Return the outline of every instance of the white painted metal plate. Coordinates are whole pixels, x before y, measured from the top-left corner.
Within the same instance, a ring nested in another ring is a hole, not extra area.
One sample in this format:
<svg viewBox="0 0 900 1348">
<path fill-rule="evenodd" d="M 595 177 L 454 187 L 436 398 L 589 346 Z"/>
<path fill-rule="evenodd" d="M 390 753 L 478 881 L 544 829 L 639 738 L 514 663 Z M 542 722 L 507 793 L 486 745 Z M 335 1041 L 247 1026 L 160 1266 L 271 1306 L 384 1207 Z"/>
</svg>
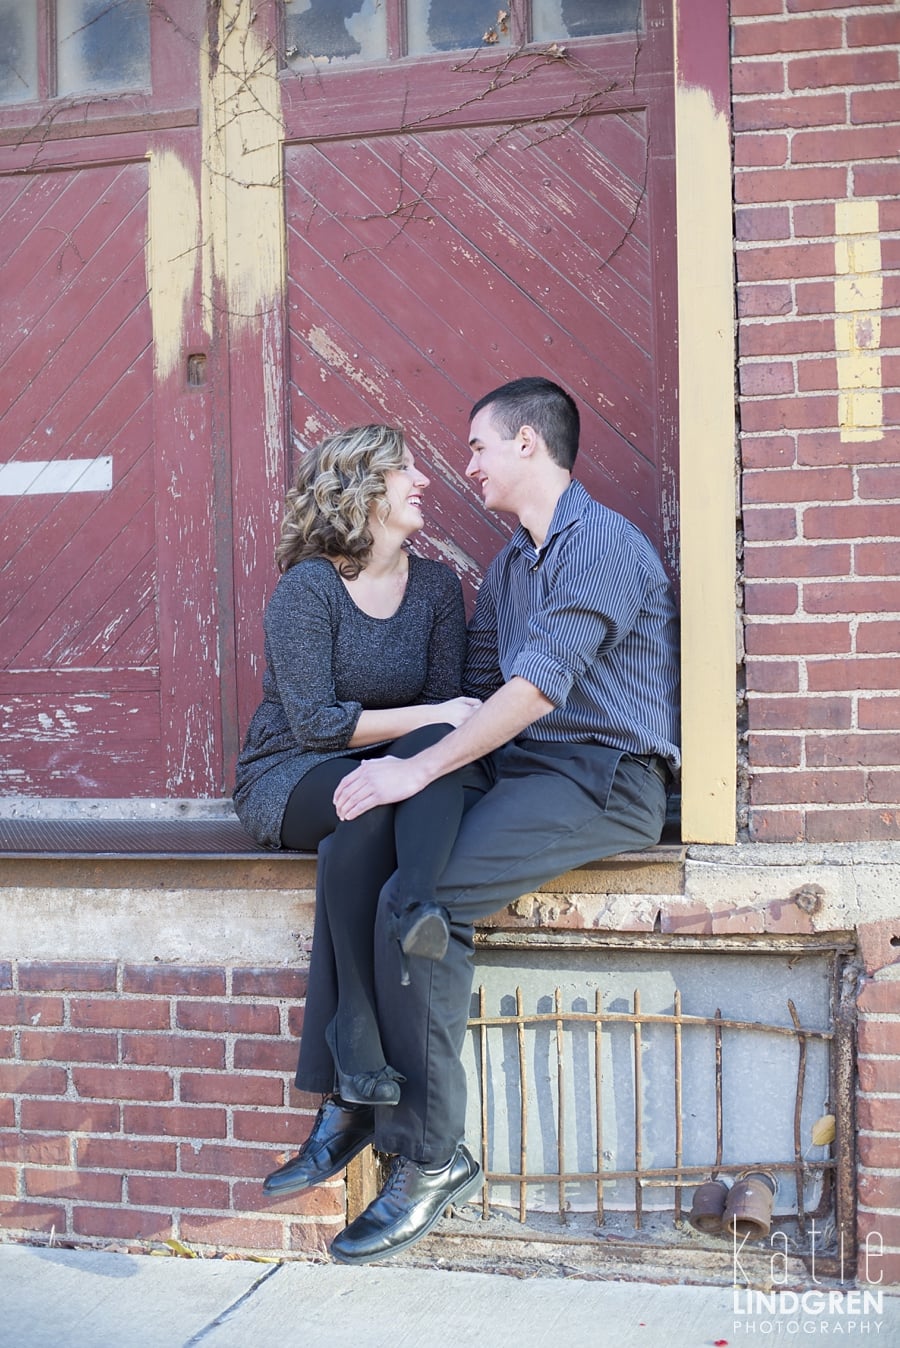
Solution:
<svg viewBox="0 0 900 1348">
<path fill-rule="evenodd" d="M 43 494 L 66 494 L 70 492 L 104 492 L 112 489 L 112 456 L 101 456 L 91 459 L 60 459 L 48 461 L 15 461 L 0 465 L 0 496 L 19 496 Z"/>
</svg>

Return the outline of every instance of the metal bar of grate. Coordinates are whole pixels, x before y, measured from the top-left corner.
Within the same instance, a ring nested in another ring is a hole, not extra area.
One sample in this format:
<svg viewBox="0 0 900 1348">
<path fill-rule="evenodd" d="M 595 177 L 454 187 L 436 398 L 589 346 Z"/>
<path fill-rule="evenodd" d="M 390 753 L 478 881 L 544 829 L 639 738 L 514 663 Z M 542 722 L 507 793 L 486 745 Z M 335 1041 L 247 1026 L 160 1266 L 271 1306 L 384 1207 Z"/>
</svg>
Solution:
<svg viewBox="0 0 900 1348">
<path fill-rule="evenodd" d="M 679 1023 L 686 1027 L 705 1027 L 717 1025 L 724 1029 L 755 1030 L 796 1039 L 798 1031 L 787 1026 L 725 1018 L 718 1014 L 713 1017 L 652 1013 L 646 1013 L 639 1016 L 642 1025 L 661 1024 L 675 1025 Z M 603 1013 L 604 1023 L 633 1023 L 637 1018 L 634 1012 L 613 1012 L 607 1011 Z M 597 1013 L 588 1011 L 564 1011 L 564 1019 L 568 1022 L 582 1021 L 594 1024 Z M 537 1012 L 528 1014 L 527 1020 L 530 1025 L 545 1022 L 556 1023 L 557 1015 L 556 1011 L 548 1013 Z M 834 1033 L 830 1031 L 804 1028 L 803 1033 L 806 1038 L 827 1041 L 834 1040 Z M 485 1017 L 484 1024 L 500 1026 L 513 1023 L 517 1017 L 495 1015 Z M 480 1017 L 469 1021 L 470 1026 L 481 1023 Z"/>
<path fill-rule="evenodd" d="M 719 1176 L 722 1164 L 724 1131 L 723 1126 L 723 1073 L 722 1050 L 722 1019 L 720 1009 L 717 1008 L 714 1019 L 715 1029 L 715 1093 L 716 1115 L 716 1149 L 715 1162 L 712 1175 Z"/>
<path fill-rule="evenodd" d="M 565 1181 L 562 1177 L 565 1173 L 565 1153 L 564 1149 L 565 1131 L 565 1084 L 564 1067 L 565 1059 L 563 1035 L 564 1018 L 562 1013 L 561 990 L 557 987 L 554 994 L 555 1009 L 557 1014 L 556 1029 L 557 1073 L 557 1139 L 559 1183 L 558 1188 L 560 1221 L 565 1221 Z"/>
<path fill-rule="evenodd" d="M 807 1044 L 794 1003 L 788 998 L 788 1007 L 798 1038 L 798 1072 L 795 1099 L 793 1127 L 793 1136 L 797 1183 L 798 1205 L 797 1219 L 801 1233 L 806 1234 L 806 1224 L 803 1195 L 803 1167 L 801 1123 L 807 1059 Z"/>
<path fill-rule="evenodd" d="M 603 1096 L 602 1087 L 602 995 L 599 987 L 595 992 L 595 1012 L 596 1020 L 594 1036 L 595 1091 L 595 1115 L 597 1162 L 596 1191 L 597 1197 L 597 1223 L 602 1226 L 604 1215 L 603 1171 L 604 1165 L 602 1107 Z"/>
<path fill-rule="evenodd" d="M 646 1167 L 640 1171 L 630 1168 L 612 1170 L 604 1169 L 602 1177 L 604 1183 L 622 1180 L 638 1180 L 643 1187 L 662 1187 L 673 1188 L 680 1180 L 692 1184 L 698 1177 L 709 1177 L 711 1167 L 707 1164 L 691 1166 Z M 752 1163 L 752 1169 L 792 1174 L 795 1170 L 795 1161 L 780 1162 L 764 1160 Z M 530 1171 L 527 1178 L 530 1184 L 557 1184 L 560 1178 L 559 1171 L 545 1172 Z M 562 1177 L 569 1183 L 594 1182 L 597 1171 L 571 1171 Z M 521 1179 L 520 1171 L 506 1172 L 491 1170 L 489 1177 L 493 1182 L 518 1183 Z M 809 1172 L 833 1172 L 837 1163 L 833 1158 L 808 1163 Z M 748 1162 L 743 1160 L 732 1164 L 723 1164 L 721 1174 L 736 1176 L 748 1171 Z"/>
<path fill-rule="evenodd" d="M 483 984 L 479 990 L 479 1007 L 481 1023 L 480 1032 L 480 1050 L 481 1118 L 482 1135 L 481 1144 L 481 1159 L 483 1174 L 488 1175 L 488 1098 L 487 1077 L 489 1062 L 488 1056 L 487 1027 L 484 1020 L 486 1008 L 486 993 Z M 490 1208 L 490 1186 L 486 1179 L 482 1192 L 482 1214 L 485 1219 L 488 1217 Z"/>
<path fill-rule="evenodd" d="M 525 1177 L 527 1173 L 527 1100 L 528 1096 L 525 1042 L 525 1019 L 522 1008 L 522 989 L 517 987 L 516 992 L 517 1018 L 517 1041 L 521 1098 L 520 1107 L 520 1179 L 519 1188 L 520 1210 L 520 1221 L 524 1222 L 526 1218 L 527 1202 L 527 1186 Z"/>
<path fill-rule="evenodd" d="M 680 1170 L 683 1160 L 683 1114 L 682 1091 L 682 1027 L 681 1023 L 682 999 L 680 990 L 676 989 L 674 996 L 674 1005 L 676 1020 L 674 1028 L 674 1107 L 675 1159 L 676 1165 Z M 682 1188 L 678 1185 L 675 1190 L 674 1211 L 675 1223 L 679 1224 L 682 1219 Z"/>
<path fill-rule="evenodd" d="M 643 1091 L 641 1026 L 640 1011 L 640 992 L 635 988 L 633 995 L 634 1022 L 633 1027 L 634 1079 L 634 1150 L 636 1175 L 634 1201 L 635 1223 L 636 1229 L 641 1229 L 643 1222 L 643 1195 L 639 1177 L 642 1172 L 643 1143 L 642 1134 L 643 1123 L 642 1102 Z"/>
</svg>

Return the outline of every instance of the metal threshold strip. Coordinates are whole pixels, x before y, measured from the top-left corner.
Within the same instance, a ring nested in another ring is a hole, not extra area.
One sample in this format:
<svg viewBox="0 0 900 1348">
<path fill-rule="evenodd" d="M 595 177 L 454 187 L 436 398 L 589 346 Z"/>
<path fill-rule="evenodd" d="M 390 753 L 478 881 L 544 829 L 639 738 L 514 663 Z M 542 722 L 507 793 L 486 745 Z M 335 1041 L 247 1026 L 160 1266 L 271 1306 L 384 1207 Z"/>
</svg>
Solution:
<svg viewBox="0 0 900 1348">
<path fill-rule="evenodd" d="M 157 859 L 188 856 L 198 859 L 296 857 L 304 854 L 275 852 L 260 846 L 248 835 L 237 820 L 217 820 L 31 819 L 0 819 L 0 855 L 34 859 L 116 858 L 130 856 Z"/>
</svg>

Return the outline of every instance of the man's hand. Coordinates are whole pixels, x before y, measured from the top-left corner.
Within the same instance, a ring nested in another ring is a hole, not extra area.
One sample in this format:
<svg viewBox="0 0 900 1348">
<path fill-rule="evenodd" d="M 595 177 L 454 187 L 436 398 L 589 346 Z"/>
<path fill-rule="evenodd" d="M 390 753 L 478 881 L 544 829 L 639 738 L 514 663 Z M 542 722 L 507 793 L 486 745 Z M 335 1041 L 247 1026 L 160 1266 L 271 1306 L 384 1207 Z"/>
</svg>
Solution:
<svg viewBox="0 0 900 1348">
<path fill-rule="evenodd" d="M 341 780 L 333 796 L 333 801 L 339 820 L 350 820 L 379 805 L 401 801 L 414 795 L 428 783 L 426 778 L 417 773 L 413 759 L 401 759 L 387 755 L 378 758 L 366 760 L 356 769 Z"/>
<path fill-rule="evenodd" d="M 483 704 L 469 710 L 464 721 L 436 743 L 405 761 L 388 756 L 365 761 L 339 783 L 332 798 L 340 820 L 352 819 L 379 805 L 401 801 L 415 795 L 436 779 L 485 755 L 512 739 L 553 707 L 553 703 L 531 682 L 519 676 L 514 676 Z M 457 703 L 471 702 L 475 699 L 455 699 Z"/>
</svg>

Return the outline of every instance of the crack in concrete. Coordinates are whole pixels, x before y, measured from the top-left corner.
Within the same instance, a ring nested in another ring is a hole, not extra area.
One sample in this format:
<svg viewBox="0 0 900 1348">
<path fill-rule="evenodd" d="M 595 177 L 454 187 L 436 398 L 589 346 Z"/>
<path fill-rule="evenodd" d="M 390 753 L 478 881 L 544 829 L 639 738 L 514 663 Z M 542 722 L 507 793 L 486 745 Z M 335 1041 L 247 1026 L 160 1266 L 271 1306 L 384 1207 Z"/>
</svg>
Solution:
<svg viewBox="0 0 900 1348">
<path fill-rule="evenodd" d="M 218 1315 L 183 1344 L 181 1348 L 194 1348 L 205 1340 L 210 1333 L 230 1319 L 241 1307 L 253 1297 L 264 1283 L 284 1268 L 281 1263 L 268 1269 L 259 1276 L 246 1291 L 237 1298 Z"/>
</svg>

